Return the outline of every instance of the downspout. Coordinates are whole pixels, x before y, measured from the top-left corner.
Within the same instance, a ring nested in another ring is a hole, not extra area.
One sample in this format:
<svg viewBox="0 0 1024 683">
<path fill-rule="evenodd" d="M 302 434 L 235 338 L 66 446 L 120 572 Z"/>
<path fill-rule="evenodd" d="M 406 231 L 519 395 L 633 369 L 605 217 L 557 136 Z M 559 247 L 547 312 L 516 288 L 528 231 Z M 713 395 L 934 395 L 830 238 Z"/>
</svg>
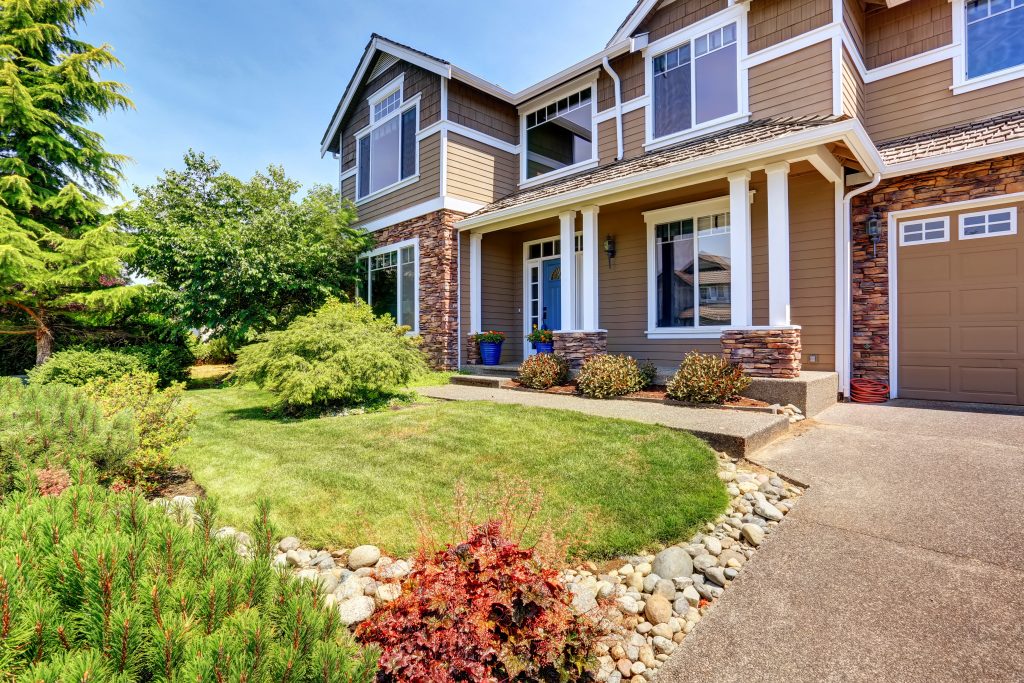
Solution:
<svg viewBox="0 0 1024 683">
<path fill-rule="evenodd" d="M 878 186 L 882 178 L 881 173 L 876 172 L 869 183 L 847 193 L 843 198 L 844 230 L 844 237 L 846 244 L 846 260 L 848 269 L 844 313 L 847 325 L 846 330 L 846 351 L 844 386 L 840 388 L 846 396 L 850 396 L 850 383 L 852 379 L 852 277 L 853 273 L 852 252 L 852 228 L 851 201 L 854 197 L 874 189 Z"/>
<path fill-rule="evenodd" d="M 462 370 L 462 315 L 463 311 L 461 303 L 462 282 L 461 275 L 461 231 L 457 231 L 457 285 L 456 289 L 457 307 L 458 314 L 457 319 L 457 356 L 456 369 Z"/>
<path fill-rule="evenodd" d="M 621 94 L 621 81 L 618 75 L 611 67 L 608 57 L 604 56 L 602 59 L 602 66 L 612 79 L 614 84 L 615 109 L 617 152 L 616 160 L 620 160 L 624 157 L 623 134 L 622 109 Z"/>
</svg>

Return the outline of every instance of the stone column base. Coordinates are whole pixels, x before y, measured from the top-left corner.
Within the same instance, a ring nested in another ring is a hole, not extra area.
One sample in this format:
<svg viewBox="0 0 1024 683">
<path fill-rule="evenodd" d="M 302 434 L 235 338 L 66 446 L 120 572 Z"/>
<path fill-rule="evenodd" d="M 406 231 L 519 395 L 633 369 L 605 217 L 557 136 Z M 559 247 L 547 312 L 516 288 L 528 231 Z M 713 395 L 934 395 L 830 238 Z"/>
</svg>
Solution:
<svg viewBox="0 0 1024 683">
<path fill-rule="evenodd" d="M 801 356 L 802 352 L 800 327 L 778 329 L 729 329 L 722 332 L 721 343 L 725 360 L 742 365 L 746 374 L 753 376 L 789 379 L 798 377 L 801 369 Z"/>
<path fill-rule="evenodd" d="M 585 359 L 594 355 L 602 354 L 607 352 L 607 332 L 603 331 L 587 332 L 553 332 L 554 353 L 564 356 L 572 369 L 579 369 Z"/>
<path fill-rule="evenodd" d="M 466 349 L 467 365 L 481 365 L 481 358 L 478 344 L 475 339 L 475 334 L 472 333 L 467 335 L 466 340 Z"/>
</svg>

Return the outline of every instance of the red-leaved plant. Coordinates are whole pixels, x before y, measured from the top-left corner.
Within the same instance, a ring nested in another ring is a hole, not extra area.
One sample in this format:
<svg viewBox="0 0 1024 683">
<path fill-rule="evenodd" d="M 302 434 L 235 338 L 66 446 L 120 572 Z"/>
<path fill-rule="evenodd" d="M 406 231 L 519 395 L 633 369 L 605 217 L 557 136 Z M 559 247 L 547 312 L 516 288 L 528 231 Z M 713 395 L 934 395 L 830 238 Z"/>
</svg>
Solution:
<svg viewBox="0 0 1024 683">
<path fill-rule="evenodd" d="M 37 485 L 40 495 L 45 496 L 55 496 L 59 495 L 71 485 L 71 479 L 69 473 L 65 469 L 58 467 L 48 467 L 37 470 L 36 475 Z"/>
<path fill-rule="evenodd" d="M 450 545 L 432 556 L 422 550 L 412 573 L 404 583 L 402 595 L 359 626 L 356 635 L 361 641 L 381 647 L 378 679 L 386 682 L 415 681 L 424 683 L 534 681 L 591 681 L 597 630 L 590 618 L 572 611 L 570 594 L 554 569 L 543 566 L 532 549 L 522 547 L 504 536 L 501 521 L 492 521 L 474 528 L 465 542 Z"/>
</svg>

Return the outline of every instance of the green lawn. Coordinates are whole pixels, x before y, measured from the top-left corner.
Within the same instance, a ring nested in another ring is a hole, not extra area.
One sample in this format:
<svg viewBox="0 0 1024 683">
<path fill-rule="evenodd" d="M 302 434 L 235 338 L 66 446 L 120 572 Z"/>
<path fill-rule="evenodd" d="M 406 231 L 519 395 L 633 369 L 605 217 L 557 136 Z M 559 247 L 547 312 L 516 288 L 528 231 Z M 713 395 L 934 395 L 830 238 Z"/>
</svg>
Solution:
<svg viewBox="0 0 1024 683">
<path fill-rule="evenodd" d="M 586 526 L 586 554 L 595 557 L 633 551 L 684 537 L 725 508 L 728 496 L 716 475 L 715 456 L 700 440 L 664 428 L 559 411 L 480 403 L 428 403 L 393 411 L 305 420 L 282 420 L 268 416 L 272 396 L 249 386 L 188 391 L 188 399 L 200 412 L 191 442 L 179 455 L 196 480 L 220 502 L 222 516 L 230 523 L 248 525 L 259 497 L 270 498 L 280 531 L 298 536 L 308 543 L 343 546 L 372 542 L 393 553 L 409 553 L 416 545 L 415 517 L 424 511 L 439 517 L 450 513 L 457 479 L 471 492 L 490 492 L 516 478 L 544 496 L 540 518 Z"/>
</svg>

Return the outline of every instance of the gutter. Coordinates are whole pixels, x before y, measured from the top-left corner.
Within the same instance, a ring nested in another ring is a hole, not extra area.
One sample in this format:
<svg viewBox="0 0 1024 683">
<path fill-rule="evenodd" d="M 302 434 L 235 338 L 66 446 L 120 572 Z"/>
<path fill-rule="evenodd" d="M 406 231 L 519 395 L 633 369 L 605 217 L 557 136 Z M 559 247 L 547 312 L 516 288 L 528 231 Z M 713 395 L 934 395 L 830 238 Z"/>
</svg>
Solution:
<svg viewBox="0 0 1024 683">
<path fill-rule="evenodd" d="M 851 202 L 853 198 L 876 188 L 882 180 L 881 172 L 875 172 L 870 182 L 845 194 L 843 198 L 844 230 L 844 238 L 846 249 L 846 260 L 849 274 L 846 285 L 844 313 L 847 322 L 846 327 L 847 338 L 846 369 L 840 389 L 844 396 L 849 396 L 850 384 L 852 377 L 852 339 L 853 335 L 852 324 L 852 251 L 851 247 L 852 239 L 852 227 Z"/>
<path fill-rule="evenodd" d="M 617 73 L 612 68 L 608 57 L 606 54 L 602 59 L 602 66 L 612 79 L 614 84 L 615 110 L 617 150 L 616 161 L 623 159 L 624 155 L 622 106 L 621 81 Z"/>
</svg>

